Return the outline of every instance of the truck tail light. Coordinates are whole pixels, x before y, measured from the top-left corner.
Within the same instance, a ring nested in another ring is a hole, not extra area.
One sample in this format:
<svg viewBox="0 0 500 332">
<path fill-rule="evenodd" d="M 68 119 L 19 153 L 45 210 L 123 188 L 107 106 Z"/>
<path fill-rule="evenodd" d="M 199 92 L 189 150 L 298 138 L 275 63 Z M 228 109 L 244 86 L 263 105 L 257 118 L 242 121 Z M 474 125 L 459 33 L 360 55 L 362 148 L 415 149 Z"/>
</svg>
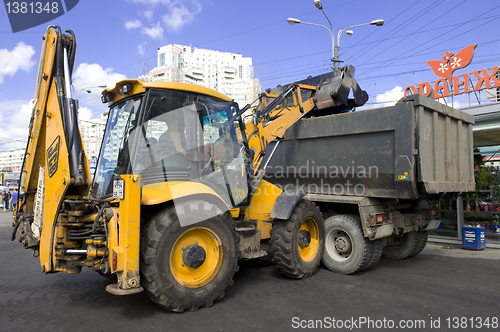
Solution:
<svg viewBox="0 0 500 332">
<path fill-rule="evenodd" d="M 372 222 L 375 222 L 376 224 L 383 223 L 385 220 L 385 215 L 381 214 L 382 215 L 376 215 L 370 219 L 372 219 Z"/>
</svg>

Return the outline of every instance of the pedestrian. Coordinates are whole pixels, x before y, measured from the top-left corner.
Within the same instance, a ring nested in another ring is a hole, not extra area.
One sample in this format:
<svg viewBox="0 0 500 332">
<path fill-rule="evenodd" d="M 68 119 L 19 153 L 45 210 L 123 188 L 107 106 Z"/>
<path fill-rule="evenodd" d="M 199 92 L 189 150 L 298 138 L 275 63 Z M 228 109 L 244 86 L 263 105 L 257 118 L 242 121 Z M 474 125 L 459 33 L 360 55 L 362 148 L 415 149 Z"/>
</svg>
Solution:
<svg viewBox="0 0 500 332">
<path fill-rule="evenodd" d="M 3 211 L 7 211 L 8 206 L 9 202 L 9 200 L 8 193 L 5 191 L 3 191 L 1 196 L 2 196 Z"/>
<path fill-rule="evenodd" d="M 18 194 L 16 189 L 14 189 L 11 194 L 10 203 L 11 201 L 11 209 L 14 210 L 18 200 Z"/>
</svg>

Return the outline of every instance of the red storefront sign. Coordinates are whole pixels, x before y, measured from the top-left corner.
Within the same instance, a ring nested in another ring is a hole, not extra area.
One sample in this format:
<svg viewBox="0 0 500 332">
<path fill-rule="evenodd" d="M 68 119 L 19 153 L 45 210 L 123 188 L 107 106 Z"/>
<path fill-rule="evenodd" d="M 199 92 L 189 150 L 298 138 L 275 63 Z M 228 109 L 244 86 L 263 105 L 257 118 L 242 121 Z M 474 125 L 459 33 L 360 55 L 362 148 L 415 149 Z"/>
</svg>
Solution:
<svg viewBox="0 0 500 332">
<path fill-rule="evenodd" d="M 474 55 L 474 51 L 477 45 L 471 45 L 464 48 L 455 54 L 452 52 L 448 52 L 442 57 L 443 61 L 436 60 L 428 61 L 427 63 L 438 77 L 442 77 L 435 81 L 433 88 L 430 82 L 421 83 L 416 86 L 412 85 L 405 88 L 404 93 L 405 96 L 418 93 L 436 99 L 453 96 L 480 90 L 500 87 L 500 80 L 494 75 L 498 73 L 499 66 L 491 67 L 491 73 L 486 69 L 476 70 L 471 74 L 478 79 L 476 85 L 472 84 L 470 74 L 466 73 L 459 76 L 452 76 L 455 70 L 467 67 L 471 62 Z"/>
</svg>

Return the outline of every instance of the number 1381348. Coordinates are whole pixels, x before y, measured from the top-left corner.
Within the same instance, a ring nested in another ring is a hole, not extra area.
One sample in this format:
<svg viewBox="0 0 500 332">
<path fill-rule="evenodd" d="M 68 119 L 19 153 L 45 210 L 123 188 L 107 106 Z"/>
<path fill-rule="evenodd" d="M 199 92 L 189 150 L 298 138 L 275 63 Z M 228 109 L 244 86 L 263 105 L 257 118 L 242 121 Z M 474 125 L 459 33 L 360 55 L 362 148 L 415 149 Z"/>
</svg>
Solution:
<svg viewBox="0 0 500 332">
<path fill-rule="evenodd" d="M 32 1 L 34 2 L 9 2 L 5 3 L 6 9 L 8 14 L 33 14 L 52 13 L 54 14 L 59 12 L 60 8 L 58 2 L 38 2 Z"/>
</svg>

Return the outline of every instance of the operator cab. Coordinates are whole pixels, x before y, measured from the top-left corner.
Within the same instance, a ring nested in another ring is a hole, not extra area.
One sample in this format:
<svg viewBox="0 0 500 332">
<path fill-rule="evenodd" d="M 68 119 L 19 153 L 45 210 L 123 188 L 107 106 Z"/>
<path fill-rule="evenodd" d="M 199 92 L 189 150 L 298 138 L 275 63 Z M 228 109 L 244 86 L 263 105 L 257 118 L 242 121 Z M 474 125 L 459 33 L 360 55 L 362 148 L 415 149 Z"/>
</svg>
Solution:
<svg viewBox="0 0 500 332">
<path fill-rule="evenodd" d="M 113 183 L 121 175 L 127 174 L 142 175 L 142 186 L 187 181 L 204 183 L 213 189 L 231 207 L 248 206 L 249 181 L 252 173 L 249 152 L 243 141 L 244 128 L 239 128 L 238 116 L 239 110 L 238 105 L 225 96 L 209 89 L 182 83 L 152 82 L 133 81 L 141 89 L 127 82 L 128 97 L 120 98 L 117 102 L 111 101 L 106 128 L 92 188 L 92 195 L 97 198 L 105 198 L 113 196 Z M 111 90 L 103 99 L 110 99 Z"/>
</svg>

